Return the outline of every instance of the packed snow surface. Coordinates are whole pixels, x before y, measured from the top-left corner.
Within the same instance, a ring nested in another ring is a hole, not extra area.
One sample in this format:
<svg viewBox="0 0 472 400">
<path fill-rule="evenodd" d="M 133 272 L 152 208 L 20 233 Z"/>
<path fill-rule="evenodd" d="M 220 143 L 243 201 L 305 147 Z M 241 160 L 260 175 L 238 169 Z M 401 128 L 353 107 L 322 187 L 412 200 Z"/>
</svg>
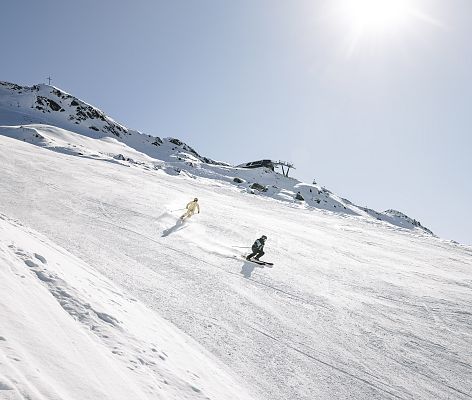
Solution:
<svg viewBox="0 0 472 400">
<path fill-rule="evenodd" d="M 225 368 L 195 342 L 181 333 L 177 329 L 81 261 L 43 236 L 0 214 L 0 285 L 2 296 L 0 303 L 0 399 L 108 399 L 112 400 L 147 399 L 249 399 L 244 389 L 225 372 Z"/>
<path fill-rule="evenodd" d="M 266 170 L 247 170 L 174 158 L 158 159 L 112 137 L 92 137 L 40 123 L 17 125 L 8 121 L 6 108 L 0 132 L 0 159 L 2 174 L 0 181 L 0 244 L 2 297 L 0 301 L 0 398 L 83 399 L 80 387 L 87 387 L 88 398 L 187 398 L 284 400 L 343 399 L 472 399 L 472 249 L 432 236 L 424 229 L 398 226 L 359 212 L 359 208 L 329 192 L 324 193 L 328 203 L 346 206 L 345 212 L 292 200 L 299 187 L 307 197 L 317 185 L 306 185 Z M 254 240 L 264 234 L 268 236 L 264 259 L 275 263 L 270 269 L 243 260 Z M 186 202 L 198 197 L 202 212 L 183 222 L 178 221 Z M 267 187 L 266 193 L 250 189 L 249 183 L 257 182 Z M 407 219 L 403 214 L 390 210 L 391 217 Z M 158 358 L 165 353 L 172 365 Z"/>
<path fill-rule="evenodd" d="M 417 234 L 364 219 L 299 208 L 242 191 L 229 184 L 208 179 L 169 175 L 161 170 L 148 170 L 58 153 L 10 138 L 0 137 L 2 171 L 0 212 L 37 230 L 87 263 L 93 269 L 191 336 L 224 363 L 261 399 L 332 399 L 345 398 L 460 399 L 471 397 L 471 291 L 472 287 L 471 250 L 424 234 Z M 43 324 L 34 318 L 36 312 L 28 306 L 36 303 L 34 292 L 28 291 L 22 295 L 12 286 L 7 293 L 12 303 L 6 316 L 2 313 L 2 330 L 5 317 L 13 324 L 24 323 L 23 336 L 36 341 L 36 335 L 28 335 L 28 321 L 14 315 L 15 305 L 30 317 L 30 324 Z M 265 258 L 275 263 L 274 268 L 261 268 L 240 258 L 260 234 L 268 235 Z M 181 225 L 178 220 L 184 204 L 195 196 L 199 196 L 202 212 Z M 40 266 L 33 253 L 51 259 L 44 249 L 37 249 L 26 240 L 14 245 L 25 252 L 27 259 Z M 46 344 L 38 346 L 36 357 L 43 359 L 40 352 L 70 352 L 65 339 L 51 350 Z M 118 319 L 119 305 L 108 304 L 105 313 Z M 95 369 L 95 357 L 82 359 L 83 368 Z M 3 235 L 2 248 L 9 252 L 7 260 L 16 256 L 7 248 L 11 241 Z M 0 332 L 8 341 L 2 342 L 4 358 L 10 353 L 4 347 L 15 338 Z M 21 279 L 16 275 L 2 282 L 21 285 Z M 27 265 L 19 269 L 18 261 L 15 265 L 18 274 L 26 274 Z M 51 372 L 44 380 L 55 382 L 56 376 Z M 45 319 L 43 329 L 47 330 L 51 322 Z M 152 330 L 154 326 L 143 324 L 143 329 Z M 11 377 L 4 385 L 12 388 Z"/>
</svg>

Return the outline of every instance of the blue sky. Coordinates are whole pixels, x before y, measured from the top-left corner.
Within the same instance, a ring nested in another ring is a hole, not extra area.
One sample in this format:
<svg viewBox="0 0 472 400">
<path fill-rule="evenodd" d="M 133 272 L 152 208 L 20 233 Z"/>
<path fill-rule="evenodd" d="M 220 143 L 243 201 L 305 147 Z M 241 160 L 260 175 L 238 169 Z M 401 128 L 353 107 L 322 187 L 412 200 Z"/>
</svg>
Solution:
<svg viewBox="0 0 472 400">
<path fill-rule="evenodd" d="M 331 6 L 347 0 L 301 1 L 260 0 L 140 1 L 16 1 L 3 2 L 1 11 L 2 59 L 0 65 L 0 79 L 27 85 L 42 82 L 51 74 L 55 85 L 97 106 L 125 125 L 153 135 L 176 137 L 187 142 L 203 155 L 233 163 L 265 158 L 288 160 L 295 164 L 294 176 L 308 182 L 314 180 L 358 204 L 381 210 L 395 208 L 419 220 L 440 236 L 472 245 L 471 129 L 472 125 L 472 2 L 468 0 L 411 0 L 419 14 L 386 28 L 377 26 L 357 37 L 349 18 Z"/>
</svg>

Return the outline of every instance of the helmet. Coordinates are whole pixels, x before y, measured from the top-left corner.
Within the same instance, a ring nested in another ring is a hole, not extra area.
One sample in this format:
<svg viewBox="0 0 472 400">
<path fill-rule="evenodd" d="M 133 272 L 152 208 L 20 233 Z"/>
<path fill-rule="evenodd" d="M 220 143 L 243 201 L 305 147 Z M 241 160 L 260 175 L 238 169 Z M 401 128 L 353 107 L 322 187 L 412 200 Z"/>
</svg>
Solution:
<svg viewBox="0 0 472 400">
<path fill-rule="evenodd" d="M 262 239 L 266 240 L 267 238 L 267 236 L 263 235 L 262 234 L 261 239 Z"/>
<path fill-rule="evenodd" d="M 194 198 L 194 201 L 197 202 L 198 200 L 198 198 Z"/>
</svg>

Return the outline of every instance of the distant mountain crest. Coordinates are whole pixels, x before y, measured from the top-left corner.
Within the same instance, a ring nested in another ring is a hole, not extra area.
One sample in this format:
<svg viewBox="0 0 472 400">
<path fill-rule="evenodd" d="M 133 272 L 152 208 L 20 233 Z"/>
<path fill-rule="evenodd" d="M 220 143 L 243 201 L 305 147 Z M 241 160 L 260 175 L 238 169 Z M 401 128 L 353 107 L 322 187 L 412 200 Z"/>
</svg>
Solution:
<svg viewBox="0 0 472 400">
<path fill-rule="evenodd" d="M 391 209 L 384 211 L 383 214 L 402 219 L 406 221 L 414 226 L 419 228 L 431 234 L 433 234 L 433 232 L 427 228 L 421 225 L 421 223 L 415 219 L 410 218 L 410 217 L 403 213 L 399 211 Z"/>
<path fill-rule="evenodd" d="M 0 106 L 19 109 L 21 116 L 16 123 L 20 124 L 27 123 L 41 123 L 55 126 L 90 137 L 95 138 L 110 136 L 151 157 L 164 156 L 178 158 L 185 159 L 187 153 L 193 158 L 203 163 L 219 165 L 225 164 L 199 155 L 192 147 L 175 138 L 162 138 L 144 134 L 138 131 L 130 129 L 118 123 L 99 109 L 55 87 L 43 84 L 34 85 L 30 87 L 22 86 L 12 83 L 0 81 Z M 156 151 L 156 147 L 165 147 L 168 151 Z"/>
<path fill-rule="evenodd" d="M 396 210 L 381 212 L 358 206 L 315 183 L 307 184 L 274 171 L 275 166 L 281 163 L 269 159 L 247 162 L 236 167 L 202 156 L 189 145 L 176 138 L 163 138 L 144 134 L 120 124 L 99 109 L 55 87 L 42 84 L 27 87 L 0 81 L 0 126 L 0 134 L 11 137 L 59 152 L 148 169 L 159 169 L 170 174 L 185 174 L 191 177 L 202 177 L 217 180 L 235 185 L 242 191 L 290 203 L 297 207 L 302 207 L 325 210 L 331 212 L 363 217 L 380 221 L 409 230 L 418 230 L 428 234 L 434 234 L 417 221 Z"/>
</svg>

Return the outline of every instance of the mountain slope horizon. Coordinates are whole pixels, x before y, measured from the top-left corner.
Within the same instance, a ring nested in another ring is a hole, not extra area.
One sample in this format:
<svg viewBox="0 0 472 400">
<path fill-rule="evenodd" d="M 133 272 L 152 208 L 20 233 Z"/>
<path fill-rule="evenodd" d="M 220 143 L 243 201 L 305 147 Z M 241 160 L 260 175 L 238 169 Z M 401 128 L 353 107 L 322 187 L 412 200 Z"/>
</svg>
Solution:
<svg viewBox="0 0 472 400">
<path fill-rule="evenodd" d="M 233 167 L 226 163 L 212 160 L 197 153 L 192 147 L 176 138 L 161 138 L 130 129 L 119 123 L 97 108 L 56 87 L 42 84 L 29 87 L 0 81 L 0 125 L 17 126 L 18 128 L 3 129 L 3 134 L 29 141 L 47 147 L 73 154 L 84 155 L 77 144 L 69 144 L 75 140 L 69 138 L 58 146 L 57 141 L 65 135 L 54 132 L 48 140 L 41 140 L 38 133 L 33 126 L 25 128 L 31 124 L 50 125 L 97 140 L 88 141 L 89 153 L 93 153 L 101 148 L 95 144 L 99 140 L 115 140 L 126 145 L 128 149 L 116 150 L 111 157 L 120 161 L 148 164 L 147 168 L 162 168 L 171 174 L 184 172 L 196 175 L 211 176 L 224 181 L 230 181 L 251 192 L 312 208 L 358 216 L 383 222 L 414 231 L 418 230 L 433 235 L 432 231 L 413 218 L 393 209 L 381 212 L 365 207 L 360 207 L 316 184 L 306 184 L 295 179 L 290 179 L 273 171 L 255 172 Z M 129 152 L 129 148 L 140 153 Z"/>
</svg>

